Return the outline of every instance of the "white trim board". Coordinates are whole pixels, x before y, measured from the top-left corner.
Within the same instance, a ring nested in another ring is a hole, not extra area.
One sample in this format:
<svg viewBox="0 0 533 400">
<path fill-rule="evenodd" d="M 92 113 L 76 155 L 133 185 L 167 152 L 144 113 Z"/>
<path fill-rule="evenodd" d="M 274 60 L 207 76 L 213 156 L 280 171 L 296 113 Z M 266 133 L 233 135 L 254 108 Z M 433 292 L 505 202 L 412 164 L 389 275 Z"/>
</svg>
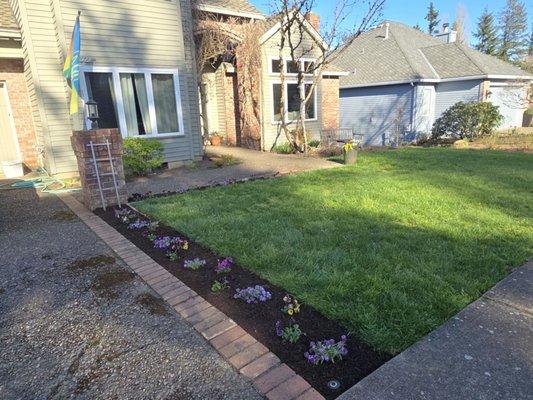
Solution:
<svg viewBox="0 0 533 400">
<path fill-rule="evenodd" d="M 261 14 L 249 12 L 243 12 L 226 9 L 226 8 L 200 4 L 195 7 L 201 11 L 209 12 L 218 14 L 234 16 L 247 18 L 254 19 L 264 20 L 265 16 Z"/>
</svg>

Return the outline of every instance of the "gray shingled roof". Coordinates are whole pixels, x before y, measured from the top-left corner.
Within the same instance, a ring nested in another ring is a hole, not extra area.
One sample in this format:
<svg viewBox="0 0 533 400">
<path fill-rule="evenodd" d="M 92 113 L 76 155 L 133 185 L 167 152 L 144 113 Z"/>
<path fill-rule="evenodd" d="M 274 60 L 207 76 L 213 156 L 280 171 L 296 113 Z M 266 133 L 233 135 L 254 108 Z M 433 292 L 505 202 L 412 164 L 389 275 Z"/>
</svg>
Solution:
<svg viewBox="0 0 533 400">
<path fill-rule="evenodd" d="M 525 72 L 513 65 L 500 60 L 495 57 L 486 55 L 458 43 L 444 43 L 439 39 L 398 22 L 386 21 L 378 27 L 364 33 L 360 36 L 336 58 L 335 63 L 345 71 L 349 71 L 351 75 L 341 78 L 341 87 L 348 87 L 356 85 L 373 84 L 382 82 L 415 81 L 422 79 L 439 79 L 486 75 L 513 75 L 528 76 Z M 389 22 L 389 37 L 385 40 L 385 25 Z"/>
<path fill-rule="evenodd" d="M 242 13 L 249 13 L 262 15 L 264 14 L 246 0 L 197 0 L 196 4 L 200 6 L 202 5 L 214 7 L 224 9 L 230 11 Z"/>
<path fill-rule="evenodd" d="M 18 29 L 18 26 L 9 5 L 8 0 L 0 0 L 0 28 Z"/>
</svg>

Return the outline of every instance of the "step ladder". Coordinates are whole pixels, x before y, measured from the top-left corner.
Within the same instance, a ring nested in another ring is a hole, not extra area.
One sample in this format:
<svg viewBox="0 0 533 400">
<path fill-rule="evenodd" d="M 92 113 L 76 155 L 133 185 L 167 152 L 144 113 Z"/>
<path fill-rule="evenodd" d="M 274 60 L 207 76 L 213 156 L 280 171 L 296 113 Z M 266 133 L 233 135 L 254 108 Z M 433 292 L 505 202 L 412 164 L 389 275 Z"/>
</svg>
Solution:
<svg viewBox="0 0 533 400">
<path fill-rule="evenodd" d="M 105 199 L 104 191 L 114 190 L 116 197 L 118 206 L 121 207 L 120 195 L 119 194 L 117 182 L 117 175 L 115 169 L 114 163 L 114 159 L 111 154 L 111 150 L 109 140 L 105 139 L 107 140 L 103 143 L 93 143 L 91 140 L 87 146 L 91 148 L 92 159 L 100 195 L 103 209 L 106 210 L 107 203 Z M 101 177 L 105 176 L 112 176 L 113 187 L 105 188 L 102 187 Z M 97 158 L 96 155 L 95 148 L 99 147 L 106 147 L 108 156 L 103 158 Z M 108 162 L 110 166 L 111 172 L 107 173 L 100 173 L 98 165 L 103 162 Z"/>
</svg>

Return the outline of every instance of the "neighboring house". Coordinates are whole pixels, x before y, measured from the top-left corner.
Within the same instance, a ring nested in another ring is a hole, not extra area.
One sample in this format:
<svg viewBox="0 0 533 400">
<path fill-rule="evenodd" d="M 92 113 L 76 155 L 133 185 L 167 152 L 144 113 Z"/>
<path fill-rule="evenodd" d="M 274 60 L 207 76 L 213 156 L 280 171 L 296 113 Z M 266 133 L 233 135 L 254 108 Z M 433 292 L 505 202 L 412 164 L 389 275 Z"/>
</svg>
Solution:
<svg viewBox="0 0 533 400">
<path fill-rule="evenodd" d="M 362 34 L 336 59 L 335 63 L 350 74 L 340 79 L 340 125 L 344 128 L 354 128 L 358 133 L 363 134 L 365 145 L 386 145 L 413 139 L 418 135 L 430 133 L 433 122 L 447 109 L 458 101 L 490 101 L 499 106 L 504 119 L 502 128 L 522 125 L 523 111 L 527 108 L 526 89 L 533 77 L 515 66 L 488 55 L 483 54 L 455 41 L 455 32 L 448 29 L 434 37 L 397 22 L 385 21 L 381 25 Z"/>
<path fill-rule="evenodd" d="M 275 145 L 285 143 L 286 139 L 281 127 L 280 103 L 282 90 L 285 91 L 286 122 L 294 121 L 299 112 L 300 96 L 296 78 L 296 67 L 291 65 L 289 47 L 284 48 L 285 83 L 283 89 L 280 80 L 279 62 L 280 56 L 281 21 L 277 16 L 265 17 L 245 0 L 202 0 L 200 4 L 214 6 L 224 3 L 226 8 L 215 13 L 200 15 L 199 19 L 211 22 L 211 28 L 226 32 L 232 44 L 230 54 L 222 54 L 205 63 L 202 70 L 203 95 L 202 106 L 207 117 L 204 121 L 208 132 L 217 132 L 225 135 L 230 144 L 269 151 Z M 307 106 L 306 128 L 310 137 L 318 138 L 322 129 L 329 128 L 333 129 L 339 127 L 339 77 L 344 74 L 332 65 L 324 72 Z M 305 27 L 303 39 L 297 51 L 300 62 L 299 68 L 304 68 L 315 61 L 325 46 L 323 39 L 319 33 L 319 17 L 311 13 L 302 18 Z M 257 49 L 257 57 L 247 58 L 241 48 Z M 209 26 L 199 23 L 198 35 L 204 35 Z M 313 77 L 309 74 L 306 78 L 305 90 L 310 87 Z"/>
<path fill-rule="evenodd" d="M 71 131 L 87 128 L 88 124 L 84 117 L 84 108 L 80 101 L 80 113 L 69 116 L 70 91 L 62 74 L 63 63 L 77 13 L 81 10 L 81 82 L 83 100 L 93 98 L 98 104 L 101 128 L 119 128 L 123 137 L 139 137 L 161 141 L 164 145 L 165 161 L 171 165 L 190 161 L 202 155 L 197 87 L 195 65 L 192 10 L 190 0 L 90 0 L 0 0 L 0 37 L 6 40 L 0 40 L 0 79 L 2 143 L 9 137 L 9 154 L 2 150 L 0 156 L 4 158 L 20 157 L 29 167 L 43 166 L 52 174 L 77 174 L 77 165 L 70 141 Z M 9 135 L 4 132 L 5 121 L 9 122 Z"/>
</svg>

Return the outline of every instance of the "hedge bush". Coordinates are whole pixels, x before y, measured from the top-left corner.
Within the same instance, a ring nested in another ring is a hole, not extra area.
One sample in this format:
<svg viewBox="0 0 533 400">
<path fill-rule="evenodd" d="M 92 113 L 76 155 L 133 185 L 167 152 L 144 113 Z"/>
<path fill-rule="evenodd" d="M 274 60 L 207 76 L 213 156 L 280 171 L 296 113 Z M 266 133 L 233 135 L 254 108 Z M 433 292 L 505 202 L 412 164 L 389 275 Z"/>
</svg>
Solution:
<svg viewBox="0 0 533 400">
<path fill-rule="evenodd" d="M 162 166 L 164 158 L 163 155 L 163 145 L 158 140 L 139 138 L 126 138 L 124 141 L 124 151 L 123 158 L 125 171 L 127 175 L 145 175 Z"/>
<path fill-rule="evenodd" d="M 493 133 L 496 128 L 501 124 L 503 117 L 500 113 L 498 107 L 489 102 L 458 102 L 449 108 L 434 122 L 432 130 L 432 139 L 449 138 L 468 139 Z"/>
</svg>

